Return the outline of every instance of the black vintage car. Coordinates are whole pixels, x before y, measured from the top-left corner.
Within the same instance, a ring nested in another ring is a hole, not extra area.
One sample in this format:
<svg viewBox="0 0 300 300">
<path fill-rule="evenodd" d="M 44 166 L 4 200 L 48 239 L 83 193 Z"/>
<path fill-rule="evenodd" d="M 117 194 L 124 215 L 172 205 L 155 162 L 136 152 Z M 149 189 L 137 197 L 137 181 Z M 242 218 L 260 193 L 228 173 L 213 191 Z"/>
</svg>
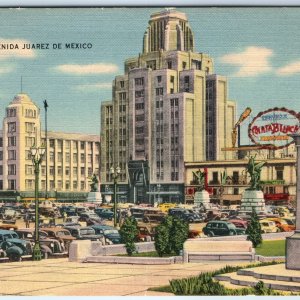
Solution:
<svg viewBox="0 0 300 300">
<path fill-rule="evenodd" d="M 4 257 L 8 257 L 10 261 L 19 261 L 24 257 L 31 257 L 32 255 L 32 243 L 28 241 L 20 239 L 17 233 L 13 231 L 9 230 L 0 230 L 0 256 Z"/>
<path fill-rule="evenodd" d="M 63 228 L 67 229 L 70 233 L 70 234 L 78 240 L 85 240 L 98 241 L 102 241 L 104 242 L 103 234 L 96 234 L 94 229 L 91 227 L 87 227 L 71 226 L 67 226 Z"/>
<path fill-rule="evenodd" d="M 245 234 L 245 229 L 243 228 L 238 228 L 233 224 L 229 222 L 223 221 L 209 221 L 203 229 L 203 233 L 208 236 L 212 237 L 213 236 L 222 236 L 237 235 L 241 235 Z"/>
</svg>

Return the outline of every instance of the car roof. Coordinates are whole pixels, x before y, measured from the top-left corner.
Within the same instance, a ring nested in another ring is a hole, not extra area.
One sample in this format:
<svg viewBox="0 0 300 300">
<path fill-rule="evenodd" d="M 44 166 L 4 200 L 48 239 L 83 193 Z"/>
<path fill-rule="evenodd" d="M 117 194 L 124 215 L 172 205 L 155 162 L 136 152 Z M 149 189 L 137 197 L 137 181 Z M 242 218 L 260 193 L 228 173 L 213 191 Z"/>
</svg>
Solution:
<svg viewBox="0 0 300 300">
<path fill-rule="evenodd" d="M 12 230 L 8 230 L 0 229 L 0 234 L 5 234 L 15 232 Z"/>
<path fill-rule="evenodd" d="M 90 227 L 94 228 L 94 227 L 102 229 L 117 229 L 113 227 L 112 226 L 104 225 L 91 225 Z"/>
</svg>

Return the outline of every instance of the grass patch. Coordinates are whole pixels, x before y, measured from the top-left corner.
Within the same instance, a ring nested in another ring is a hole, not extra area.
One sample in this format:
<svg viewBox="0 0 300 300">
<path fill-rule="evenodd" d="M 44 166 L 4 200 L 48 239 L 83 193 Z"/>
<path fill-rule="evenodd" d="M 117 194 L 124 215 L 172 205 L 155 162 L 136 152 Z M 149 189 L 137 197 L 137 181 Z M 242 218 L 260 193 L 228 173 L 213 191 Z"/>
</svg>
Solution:
<svg viewBox="0 0 300 300">
<path fill-rule="evenodd" d="M 257 255 L 268 256 L 285 256 L 285 240 L 274 240 L 269 241 L 263 241 L 263 243 L 255 249 Z"/>
</svg>

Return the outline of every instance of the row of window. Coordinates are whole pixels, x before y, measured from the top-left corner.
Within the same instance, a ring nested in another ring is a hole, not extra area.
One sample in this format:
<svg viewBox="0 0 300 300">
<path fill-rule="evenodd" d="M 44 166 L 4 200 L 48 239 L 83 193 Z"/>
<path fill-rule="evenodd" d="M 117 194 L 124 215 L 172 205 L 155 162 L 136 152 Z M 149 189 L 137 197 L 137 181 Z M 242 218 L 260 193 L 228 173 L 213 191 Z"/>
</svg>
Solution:
<svg viewBox="0 0 300 300">
<path fill-rule="evenodd" d="M 32 109 L 25 109 L 25 117 L 30 118 L 36 118 L 37 114 L 36 110 Z M 16 108 L 7 108 L 6 111 L 6 116 L 9 117 L 16 117 Z"/>
<path fill-rule="evenodd" d="M 25 188 L 28 190 L 33 190 L 34 188 L 34 180 L 28 179 L 29 180 L 25 180 Z M 60 180 L 58 180 L 57 183 L 57 191 L 62 190 L 63 186 L 63 182 Z M 55 182 L 52 180 L 49 181 L 50 187 L 49 185 L 50 190 L 54 190 L 55 188 Z M 65 190 L 70 190 L 71 186 L 70 185 L 70 181 L 66 181 L 64 185 Z M 80 184 L 80 188 L 81 190 L 85 190 L 86 185 L 85 181 L 81 181 Z M 78 183 L 77 181 L 73 181 L 73 188 L 74 190 L 78 189 Z M 46 188 L 46 182 L 47 181 L 43 180 L 41 182 L 41 188 L 44 189 Z"/>
</svg>

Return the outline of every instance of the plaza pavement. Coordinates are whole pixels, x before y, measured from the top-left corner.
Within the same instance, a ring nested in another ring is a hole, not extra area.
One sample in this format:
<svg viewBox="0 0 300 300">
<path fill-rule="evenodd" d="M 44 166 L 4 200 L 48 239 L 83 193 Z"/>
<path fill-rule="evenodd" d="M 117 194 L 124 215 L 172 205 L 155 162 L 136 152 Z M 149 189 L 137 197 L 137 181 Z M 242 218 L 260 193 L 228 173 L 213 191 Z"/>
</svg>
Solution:
<svg viewBox="0 0 300 300">
<path fill-rule="evenodd" d="M 170 279 L 182 278 L 199 274 L 200 272 L 211 271 L 222 267 L 228 264 L 234 265 L 241 264 L 245 264 L 245 262 L 211 262 L 165 265 L 148 265 L 110 264 L 69 262 L 67 258 L 58 258 L 39 261 L 29 261 L 1 263 L 0 268 L 0 275 L 1 279 L 0 288 L 0 296 L 92 296 L 172 296 L 172 294 L 146 291 L 151 287 L 167 285 Z"/>
</svg>

